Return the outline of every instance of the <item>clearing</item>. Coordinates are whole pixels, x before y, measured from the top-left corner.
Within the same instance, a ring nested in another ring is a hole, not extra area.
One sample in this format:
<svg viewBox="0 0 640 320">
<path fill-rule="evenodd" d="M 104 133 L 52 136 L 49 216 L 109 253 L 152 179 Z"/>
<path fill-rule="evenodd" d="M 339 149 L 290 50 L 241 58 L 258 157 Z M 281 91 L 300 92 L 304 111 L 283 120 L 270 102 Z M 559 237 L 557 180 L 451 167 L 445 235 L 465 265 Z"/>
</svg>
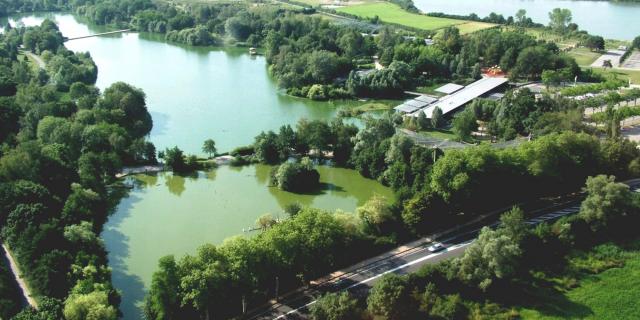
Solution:
<svg viewBox="0 0 640 320">
<path fill-rule="evenodd" d="M 337 11 L 354 15 L 363 18 L 371 18 L 378 16 L 383 22 L 392 23 L 404 26 L 425 30 L 435 30 L 444 28 L 450 26 L 456 26 L 460 29 L 461 33 L 469 33 L 495 26 L 494 24 L 462 20 L 434 17 L 413 13 L 406 11 L 394 4 L 386 2 L 376 2 L 337 8 Z"/>
</svg>

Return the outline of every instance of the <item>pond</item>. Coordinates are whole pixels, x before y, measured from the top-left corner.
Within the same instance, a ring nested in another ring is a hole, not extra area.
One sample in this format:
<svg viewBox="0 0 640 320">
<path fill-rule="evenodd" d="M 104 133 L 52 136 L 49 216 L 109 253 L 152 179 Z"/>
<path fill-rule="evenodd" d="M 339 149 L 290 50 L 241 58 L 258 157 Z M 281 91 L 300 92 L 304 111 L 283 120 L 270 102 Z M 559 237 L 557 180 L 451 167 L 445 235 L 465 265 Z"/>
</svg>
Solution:
<svg viewBox="0 0 640 320">
<path fill-rule="evenodd" d="M 261 214 L 270 213 L 275 217 L 286 218 L 283 207 L 288 204 L 296 202 L 304 205 L 333 211 L 339 209 L 351 212 L 375 194 L 383 195 L 389 199 L 393 198 L 392 191 L 373 180 L 364 178 L 353 170 L 323 166 L 318 167 L 322 189 L 312 194 L 295 194 L 268 186 L 271 167 L 264 165 L 253 165 L 238 168 L 227 166 L 189 176 L 179 176 L 168 173 L 138 175 L 128 178 L 127 183 L 136 185 L 120 203 L 106 224 L 102 235 L 109 253 L 109 261 L 113 271 L 112 280 L 116 288 L 122 291 L 122 302 L 121 307 L 126 319 L 139 319 L 139 310 L 137 306 L 142 300 L 151 280 L 152 273 L 156 270 L 158 259 L 169 254 L 180 257 L 187 253 L 193 254 L 199 246 L 205 243 L 220 244 L 226 238 L 240 234 L 252 235 L 242 230 L 252 228 Z"/>
<path fill-rule="evenodd" d="M 283 95 L 268 74 L 264 56 L 249 56 L 245 48 L 197 48 L 166 43 L 160 35 L 130 33 L 68 41 L 65 45 L 73 51 L 90 52 L 99 69 L 97 86 L 102 89 L 117 81 L 124 81 L 143 89 L 147 95 L 147 104 L 155 124 L 149 138 L 159 150 L 176 145 L 189 153 L 199 153 L 204 139 L 215 138 L 219 152 L 252 143 L 254 136 L 265 130 L 277 129 L 284 124 L 294 124 L 301 118 L 329 120 L 335 116 L 339 107 L 362 104 L 358 102 L 315 102 Z M 180 257 L 188 253 L 193 254 L 200 245 L 207 243 L 220 244 L 225 238 L 243 233 L 243 229 L 252 227 L 259 216 L 266 213 L 285 219 L 282 207 L 293 202 L 333 211 L 339 209 L 351 212 L 375 194 L 393 197 L 392 191 L 377 182 L 361 177 L 356 171 L 325 166 L 318 166 L 323 189 L 313 194 L 295 194 L 268 187 L 270 166 L 254 165 L 240 168 L 226 166 L 189 176 L 178 176 L 168 173 L 130 176 L 126 182 L 135 186 L 121 201 L 105 225 L 102 235 L 107 250 L 115 287 L 122 292 L 121 308 L 125 319 L 140 319 L 140 305 L 160 257 L 170 254 Z M 109 30 L 87 24 L 70 14 L 42 14 L 15 16 L 10 19 L 11 24 L 38 25 L 46 18 L 54 20 L 66 37 L 84 36 Z M 5 25 L 7 20 L 0 20 L 0 24 Z"/>
<path fill-rule="evenodd" d="M 214 139 L 220 152 L 229 151 L 236 147 L 252 143 L 254 137 L 264 130 L 277 130 L 281 125 L 297 123 L 300 118 L 328 120 L 335 116 L 339 107 L 362 103 L 355 101 L 320 102 L 292 97 L 279 92 L 276 83 L 268 74 L 264 56 L 250 56 L 246 48 L 193 47 L 166 43 L 162 35 L 143 33 L 127 33 L 68 41 L 64 44 L 71 50 L 90 53 L 98 67 L 97 87 L 103 89 L 118 81 L 123 81 L 143 89 L 147 96 L 147 104 L 154 123 L 150 138 L 158 150 L 177 146 L 189 153 L 201 154 L 203 141 L 210 138 Z M 46 18 L 54 20 L 65 37 L 83 36 L 108 31 L 103 27 L 87 24 L 70 14 L 59 14 L 46 13 L 26 16 L 15 16 L 11 20 L 14 25 L 19 22 L 29 26 L 39 24 Z M 6 20 L 0 20 L 0 25 L 6 25 Z"/>
<path fill-rule="evenodd" d="M 555 8 L 566 8 L 572 11 L 573 21 L 579 25 L 580 29 L 586 30 L 590 33 L 602 36 L 609 39 L 631 40 L 635 37 L 640 35 L 640 23 L 638 19 L 640 15 L 640 3 L 617 1 L 547 0 L 414 0 L 416 7 L 424 12 L 442 12 L 450 14 L 467 15 L 473 13 L 483 17 L 495 12 L 506 17 L 514 16 L 518 9 L 526 9 L 528 17 L 539 23 L 547 24 L 549 20 L 548 13 Z"/>
</svg>

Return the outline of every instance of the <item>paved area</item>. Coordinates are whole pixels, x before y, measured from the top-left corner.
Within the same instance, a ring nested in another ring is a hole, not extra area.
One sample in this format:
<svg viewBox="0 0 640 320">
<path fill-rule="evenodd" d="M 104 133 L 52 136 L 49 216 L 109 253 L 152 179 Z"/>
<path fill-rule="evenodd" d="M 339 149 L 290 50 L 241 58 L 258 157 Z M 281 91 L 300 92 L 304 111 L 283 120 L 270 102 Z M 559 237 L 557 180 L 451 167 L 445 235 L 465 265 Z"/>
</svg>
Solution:
<svg viewBox="0 0 640 320">
<path fill-rule="evenodd" d="M 621 68 L 636 70 L 640 70 L 640 51 L 635 50 L 623 63 L 622 62 Z"/>
<path fill-rule="evenodd" d="M 632 125 L 633 122 L 633 126 L 627 127 L 623 127 L 621 130 L 621 135 L 631 141 L 636 142 L 640 142 L 640 117 L 633 117 L 622 122 L 622 125 Z M 624 122 L 627 121 L 626 123 Z"/>
<path fill-rule="evenodd" d="M 599 68 L 603 67 L 603 62 L 606 60 L 610 60 L 612 64 L 613 68 L 618 68 L 620 65 L 620 60 L 625 51 L 619 50 L 609 50 L 609 51 L 598 58 L 591 64 L 591 67 L 599 67 Z"/>
</svg>

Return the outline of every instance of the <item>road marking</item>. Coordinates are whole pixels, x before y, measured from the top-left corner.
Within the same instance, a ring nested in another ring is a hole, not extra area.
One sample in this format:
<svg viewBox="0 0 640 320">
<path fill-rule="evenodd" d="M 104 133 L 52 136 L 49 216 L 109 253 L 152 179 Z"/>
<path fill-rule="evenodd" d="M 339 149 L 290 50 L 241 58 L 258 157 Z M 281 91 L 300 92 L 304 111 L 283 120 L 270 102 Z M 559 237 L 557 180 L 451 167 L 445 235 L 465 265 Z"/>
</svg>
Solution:
<svg viewBox="0 0 640 320">
<path fill-rule="evenodd" d="M 392 269 L 388 270 L 384 272 L 359 282 L 348 287 L 345 290 L 351 289 L 360 285 L 367 283 L 383 276 L 390 273 L 406 268 L 410 266 L 424 261 L 443 254 L 450 251 L 466 246 L 475 241 L 475 239 L 468 241 L 449 247 L 444 251 L 437 253 L 433 253 L 423 257 L 414 260 Z M 302 309 L 309 307 L 317 302 L 317 300 L 308 303 L 301 307 L 291 310 L 284 314 L 273 319 L 285 319 L 289 315 L 297 312 Z"/>
</svg>

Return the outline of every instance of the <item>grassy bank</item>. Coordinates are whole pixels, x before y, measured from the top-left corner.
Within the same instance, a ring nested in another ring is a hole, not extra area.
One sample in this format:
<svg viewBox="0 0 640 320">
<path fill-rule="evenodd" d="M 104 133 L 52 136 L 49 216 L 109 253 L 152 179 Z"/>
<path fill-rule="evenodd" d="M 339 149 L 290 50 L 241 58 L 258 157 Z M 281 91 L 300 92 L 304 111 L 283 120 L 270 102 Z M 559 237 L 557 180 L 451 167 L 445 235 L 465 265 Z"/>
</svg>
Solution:
<svg viewBox="0 0 640 320">
<path fill-rule="evenodd" d="M 459 20 L 445 18 L 433 17 L 408 12 L 396 5 L 386 2 L 375 2 L 338 8 L 337 11 L 342 12 L 364 18 L 368 18 L 379 17 L 381 21 L 424 30 L 435 30 L 444 28 L 450 26 L 457 26 L 462 33 L 469 33 L 495 26 L 492 24 L 488 23 Z"/>
<path fill-rule="evenodd" d="M 603 54 L 601 53 L 592 51 L 587 48 L 575 48 L 568 52 L 569 56 L 573 57 L 580 66 L 588 66 L 592 64 L 595 60 Z"/>
<path fill-rule="evenodd" d="M 628 80 L 630 79 L 632 84 L 640 84 L 640 71 L 625 70 L 617 69 L 590 68 L 595 72 L 593 73 L 615 76 L 620 79 Z"/>
<path fill-rule="evenodd" d="M 628 249 L 622 250 L 620 256 L 613 258 L 608 254 L 599 256 L 597 248 L 586 254 L 572 257 L 568 265 L 574 271 L 545 279 L 555 285 L 551 288 L 539 287 L 532 293 L 536 300 L 537 307 L 525 307 L 518 311 L 523 319 L 597 319 L 602 320 L 635 319 L 640 313 L 640 283 L 640 241 L 635 241 Z M 599 267 L 607 270 L 597 273 Z M 609 248 L 614 247 L 607 244 Z"/>
</svg>

